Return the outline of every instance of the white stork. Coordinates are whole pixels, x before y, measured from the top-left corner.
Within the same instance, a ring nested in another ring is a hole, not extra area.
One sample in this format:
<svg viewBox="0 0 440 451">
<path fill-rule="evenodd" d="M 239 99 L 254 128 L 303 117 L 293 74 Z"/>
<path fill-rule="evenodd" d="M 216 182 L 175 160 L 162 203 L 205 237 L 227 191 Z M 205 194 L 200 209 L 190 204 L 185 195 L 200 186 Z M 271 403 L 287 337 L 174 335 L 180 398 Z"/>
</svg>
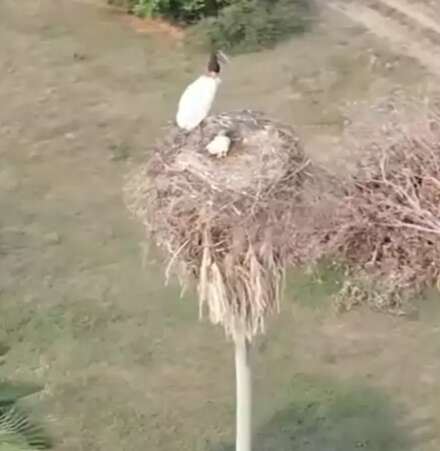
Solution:
<svg viewBox="0 0 440 451">
<path fill-rule="evenodd" d="M 193 82 L 186 88 L 181 97 L 178 105 L 178 109 L 176 117 L 177 125 L 182 129 L 189 131 L 194 129 L 201 124 L 203 120 L 207 117 L 213 104 L 218 87 L 221 82 L 219 77 L 220 69 L 220 61 L 224 63 L 228 62 L 228 58 L 221 51 L 213 51 L 210 57 L 206 74 L 202 75 Z"/>
</svg>

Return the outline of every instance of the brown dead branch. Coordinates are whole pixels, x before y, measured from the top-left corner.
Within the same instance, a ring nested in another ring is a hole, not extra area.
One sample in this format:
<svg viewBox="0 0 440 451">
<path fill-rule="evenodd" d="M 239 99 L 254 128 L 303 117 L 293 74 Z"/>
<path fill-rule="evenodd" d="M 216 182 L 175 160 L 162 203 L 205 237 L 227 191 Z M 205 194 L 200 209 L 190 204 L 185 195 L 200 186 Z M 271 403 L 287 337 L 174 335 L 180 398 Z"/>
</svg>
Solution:
<svg viewBox="0 0 440 451">
<path fill-rule="evenodd" d="M 440 118 L 437 108 L 428 102 L 413 99 L 404 101 L 400 98 L 362 111 L 347 131 L 346 142 L 357 154 L 360 161 L 357 174 L 345 185 L 345 194 L 338 210 L 336 223 L 340 225 L 339 232 L 335 234 L 334 245 L 347 261 L 356 268 L 355 272 L 362 275 L 363 279 L 376 282 L 379 289 L 373 293 L 382 292 L 379 306 L 393 309 L 401 307 L 402 302 L 427 287 L 438 283 L 440 272 Z"/>
</svg>

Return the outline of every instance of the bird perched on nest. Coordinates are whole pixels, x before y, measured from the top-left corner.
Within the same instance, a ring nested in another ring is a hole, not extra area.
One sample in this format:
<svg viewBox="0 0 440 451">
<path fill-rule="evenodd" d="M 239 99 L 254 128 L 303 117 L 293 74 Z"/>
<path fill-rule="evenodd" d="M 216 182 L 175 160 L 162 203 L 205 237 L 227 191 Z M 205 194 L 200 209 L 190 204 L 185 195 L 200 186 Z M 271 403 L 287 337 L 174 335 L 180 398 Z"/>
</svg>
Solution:
<svg viewBox="0 0 440 451">
<path fill-rule="evenodd" d="M 178 105 L 178 109 L 176 117 L 177 125 L 183 130 L 190 131 L 198 127 L 208 115 L 214 101 L 217 90 L 221 80 L 219 76 L 220 70 L 220 62 L 225 63 L 229 61 L 224 53 L 220 51 L 213 51 L 210 57 L 206 74 L 199 77 L 186 88 L 181 97 Z"/>
</svg>

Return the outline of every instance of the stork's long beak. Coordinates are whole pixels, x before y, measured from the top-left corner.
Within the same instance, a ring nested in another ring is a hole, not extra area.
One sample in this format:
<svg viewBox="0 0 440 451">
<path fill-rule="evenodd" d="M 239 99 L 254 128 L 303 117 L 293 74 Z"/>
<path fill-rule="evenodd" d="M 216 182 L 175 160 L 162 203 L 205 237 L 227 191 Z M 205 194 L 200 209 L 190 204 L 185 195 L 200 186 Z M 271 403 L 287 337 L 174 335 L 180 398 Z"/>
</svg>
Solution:
<svg viewBox="0 0 440 451">
<path fill-rule="evenodd" d="M 219 50 L 217 53 L 217 57 L 221 60 L 222 63 L 229 63 L 229 57 L 223 52 Z"/>
</svg>

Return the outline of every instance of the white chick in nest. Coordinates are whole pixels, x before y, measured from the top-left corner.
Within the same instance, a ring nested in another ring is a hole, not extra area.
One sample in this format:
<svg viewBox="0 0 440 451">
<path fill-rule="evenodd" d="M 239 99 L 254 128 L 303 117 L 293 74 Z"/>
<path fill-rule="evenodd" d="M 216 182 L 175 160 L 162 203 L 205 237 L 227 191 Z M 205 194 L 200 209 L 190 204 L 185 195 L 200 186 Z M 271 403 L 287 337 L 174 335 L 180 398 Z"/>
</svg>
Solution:
<svg viewBox="0 0 440 451">
<path fill-rule="evenodd" d="M 228 153 L 230 149 L 231 145 L 231 138 L 228 136 L 227 131 L 223 130 L 217 134 L 214 138 L 206 147 L 207 151 L 212 155 L 218 158 L 224 158 Z"/>
</svg>

